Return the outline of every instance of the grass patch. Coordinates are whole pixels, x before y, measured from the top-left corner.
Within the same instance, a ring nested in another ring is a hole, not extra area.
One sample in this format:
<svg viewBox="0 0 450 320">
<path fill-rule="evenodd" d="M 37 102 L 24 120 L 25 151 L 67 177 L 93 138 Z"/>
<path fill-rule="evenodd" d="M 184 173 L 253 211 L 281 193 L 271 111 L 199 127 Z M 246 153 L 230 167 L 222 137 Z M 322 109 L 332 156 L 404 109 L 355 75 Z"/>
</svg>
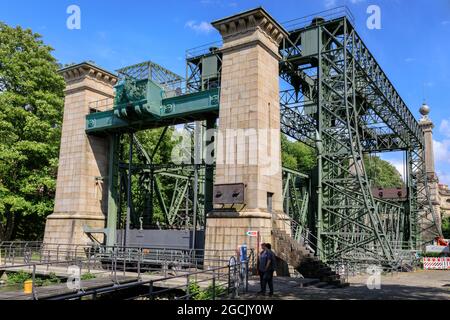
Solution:
<svg viewBox="0 0 450 320">
<path fill-rule="evenodd" d="M 93 274 L 88 272 L 89 273 L 84 273 L 81 277 L 80 279 L 83 280 L 89 280 L 94 279 L 97 277 Z"/>
</svg>

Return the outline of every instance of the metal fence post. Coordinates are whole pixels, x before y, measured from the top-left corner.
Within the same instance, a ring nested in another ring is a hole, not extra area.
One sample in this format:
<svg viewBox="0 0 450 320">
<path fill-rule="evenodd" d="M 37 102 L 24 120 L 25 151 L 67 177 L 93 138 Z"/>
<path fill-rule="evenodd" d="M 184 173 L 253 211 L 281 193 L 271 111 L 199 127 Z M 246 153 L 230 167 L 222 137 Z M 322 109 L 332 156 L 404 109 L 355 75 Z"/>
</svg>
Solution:
<svg viewBox="0 0 450 320">
<path fill-rule="evenodd" d="M 123 275 L 125 278 L 126 274 L 126 266 L 127 252 L 129 252 L 129 249 L 125 248 L 123 252 Z"/>
<path fill-rule="evenodd" d="M 190 289 L 189 285 L 190 287 L 189 278 L 189 274 L 187 274 L 186 281 L 186 300 L 190 300 Z"/>
<path fill-rule="evenodd" d="M 213 270 L 212 288 L 213 292 L 212 293 L 212 299 L 213 301 L 216 300 L 216 284 L 215 271 Z"/>
<path fill-rule="evenodd" d="M 35 280 L 36 268 L 36 264 L 33 264 L 32 281 L 32 298 L 33 300 L 37 300 L 37 297 L 35 287 Z"/>
<path fill-rule="evenodd" d="M 117 255 L 115 252 L 113 262 L 113 268 L 114 280 L 115 284 L 118 284 L 117 275 Z"/>
<path fill-rule="evenodd" d="M 142 248 L 139 253 L 138 260 L 137 268 L 138 276 L 138 280 L 141 281 L 141 266 L 142 252 Z"/>
<path fill-rule="evenodd" d="M 149 288 L 149 297 L 152 301 L 153 299 L 153 281 L 150 281 Z"/>
</svg>

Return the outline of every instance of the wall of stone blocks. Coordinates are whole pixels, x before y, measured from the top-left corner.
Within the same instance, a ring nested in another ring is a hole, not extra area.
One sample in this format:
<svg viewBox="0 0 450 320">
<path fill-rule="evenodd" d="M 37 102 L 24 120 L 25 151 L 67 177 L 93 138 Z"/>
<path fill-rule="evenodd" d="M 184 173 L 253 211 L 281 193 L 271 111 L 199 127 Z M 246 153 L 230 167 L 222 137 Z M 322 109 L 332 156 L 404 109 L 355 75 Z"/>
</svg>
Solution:
<svg viewBox="0 0 450 320">
<path fill-rule="evenodd" d="M 246 183 L 246 206 L 248 210 L 256 209 L 267 210 L 267 192 L 273 193 L 273 209 L 279 211 L 283 209 L 281 191 L 282 187 L 281 170 L 281 151 L 278 145 L 272 150 L 272 143 L 280 144 L 280 119 L 278 71 L 278 60 L 262 46 L 255 44 L 254 45 L 224 53 L 222 69 L 222 81 L 220 119 L 220 133 L 226 136 L 227 130 L 252 129 L 247 137 L 239 141 L 226 138 L 223 144 L 219 143 L 217 152 L 218 162 L 216 172 L 216 184 L 241 183 Z M 258 130 L 263 130 L 267 131 L 267 136 L 261 135 Z M 276 170 L 271 170 L 270 164 L 276 164 Z M 277 139 L 270 135 L 278 133 Z M 245 153 L 239 152 L 244 149 Z"/>
<path fill-rule="evenodd" d="M 54 213 L 48 217 L 44 239 L 45 243 L 83 244 L 90 241 L 83 231 L 84 225 L 92 228 L 101 229 L 105 227 L 105 217 L 107 209 L 108 143 L 108 139 L 104 137 L 87 136 L 85 132 L 86 115 L 90 113 L 89 104 L 93 102 L 114 97 L 113 86 L 116 80 L 105 71 L 86 65 L 81 65 L 63 72 L 66 82 L 64 113 L 55 200 Z"/>
</svg>

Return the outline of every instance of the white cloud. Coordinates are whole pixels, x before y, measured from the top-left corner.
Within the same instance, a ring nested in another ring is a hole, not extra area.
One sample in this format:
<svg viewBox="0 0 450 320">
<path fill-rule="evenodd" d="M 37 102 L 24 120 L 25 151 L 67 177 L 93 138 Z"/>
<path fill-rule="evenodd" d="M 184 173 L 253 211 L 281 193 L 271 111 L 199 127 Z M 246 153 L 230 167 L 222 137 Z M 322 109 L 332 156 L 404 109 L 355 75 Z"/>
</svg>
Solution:
<svg viewBox="0 0 450 320">
<path fill-rule="evenodd" d="M 220 0 L 202 0 L 199 2 L 203 5 L 211 5 L 225 7 L 237 7 L 238 5 L 238 3 L 234 1 L 230 1 L 224 0 L 226 1 Z"/>
<path fill-rule="evenodd" d="M 327 9 L 333 8 L 336 7 L 337 1 L 335 0 L 325 0 L 325 3 L 324 4 Z"/>
<path fill-rule="evenodd" d="M 186 22 L 185 27 L 187 27 L 193 30 L 198 33 L 207 34 L 208 34 L 214 30 L 215 30 L 213 26 L 209 23 L 204 21 L 198 23 L 194 20 L 189 20 L 191 21 Z"/>
<path fill-rule="evenodd" d="M 364 0 L 350 0 L 351 3 L 354 4 L 360 3 L 366 1 Z"/>
<path fill-rule="evenodd" d="M 437 170 L 437 174 L 439 179 L 439 183 L 444 184 L 450 185 L 450 172 L 447 171 L 443 171 Z"/>
<path fill-rule="evenodd" d="M 439 132 L 443 134 L 445 136 L 449 138 L 450 138 L 450 122 L 448 120 L 444 119 L 443 119 L 439 127 Z"/>
<path fill-rule="evenodd" d="M 401 175 L 404 182 L 405 180 L 405 175 L 404 177 L 405 169 L 405 165 L 403 161 L 401 160 L 388 160 L 397 170 Z"/>
<path fill-rule="evenodd" d="M 436 163 L 441 162 L 446 163 L 450 163 L 450 140 L 446 140 L 440 141 L 433 140 L 433 145 L 435 161 Z"/>
<path fill-rule="evenodd" d="M 442 21 L 441 23 L 443 26 L 450 25 L 450 21 L 448 20 L 444 20 L 446 21 Z"/>
<path fill-rule="evenodd" d="M 404 60 L 406 63 L 410 63 L 415 61 L 417 59 L 413 58 L 407 58 Z"/>
</svg>

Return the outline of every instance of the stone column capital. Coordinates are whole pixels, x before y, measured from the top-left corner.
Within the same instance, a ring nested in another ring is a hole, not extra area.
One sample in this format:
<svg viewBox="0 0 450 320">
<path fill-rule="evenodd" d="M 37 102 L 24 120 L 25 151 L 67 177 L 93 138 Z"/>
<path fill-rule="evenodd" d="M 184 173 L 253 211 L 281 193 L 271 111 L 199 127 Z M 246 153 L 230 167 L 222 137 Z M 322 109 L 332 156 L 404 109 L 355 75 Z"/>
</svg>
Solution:
<svg viewBox="0 0 450 320">
<path fill-rule="evenodd" d="M 431 131 L 434 127 L 434 123 L 426 116 L 419 120 L 419 127 L 424 131 Z"/>
<path fill-rule="evenodd" d="M 79 64 L 73 65 L 59 70 L 59 74 L 63 76 L 67 84 L 69 85 L 72 83 L 82 81 L 87 78 L 103 83 L 105 85 L 113 87 L 118 81 L 118 77 L 114 74 L 104 69 L 87 62 L 84 62 Z"/>
<path fill-rule="evenodd" d="M 274 42 L 279 45 L 283 38 L 288 37 L 287 31 L 269 14 L 261 7 L 259 7 L 254 9 L 212 22 L 212 24 L 220 33 L 225 41 L 250 33 L 254 33 L 255 31 L 259 30 L 265 34 Z"/>
</svg>

